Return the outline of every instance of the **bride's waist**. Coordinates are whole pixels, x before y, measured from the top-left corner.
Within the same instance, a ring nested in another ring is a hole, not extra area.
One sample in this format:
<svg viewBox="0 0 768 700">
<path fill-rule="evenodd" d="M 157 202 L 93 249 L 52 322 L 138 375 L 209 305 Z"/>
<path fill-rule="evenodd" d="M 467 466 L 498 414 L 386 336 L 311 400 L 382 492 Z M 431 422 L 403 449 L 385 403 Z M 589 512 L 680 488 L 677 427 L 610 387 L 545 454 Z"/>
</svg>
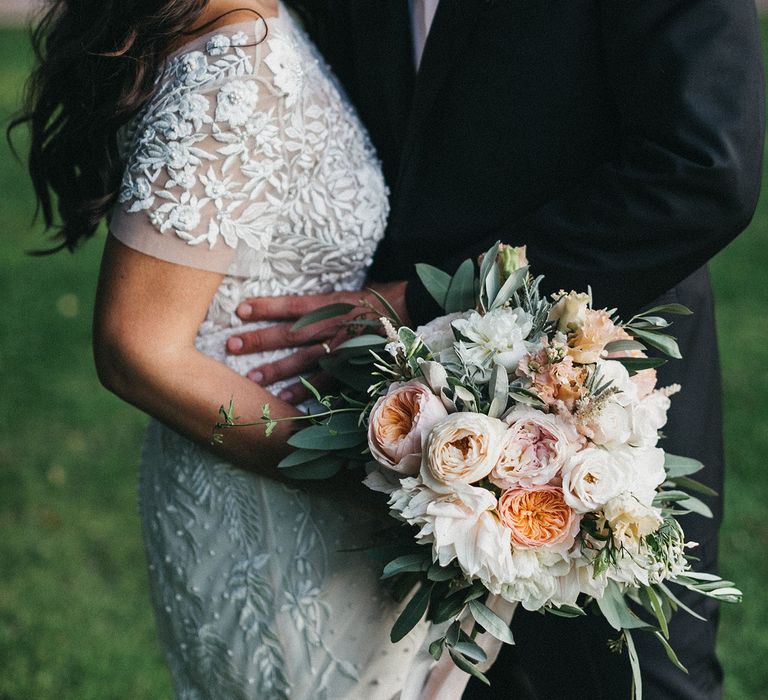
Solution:
<svg viewBox="0 0 768 700">
<path fill-rule="evenodd" d="M 213 329 L 203 326 L 196 337 L 195 344 L 198 351 L 222 363 L 242 376 L 244 376 L 255 367 L 277 361 L 295 352 L 296 348 L 281 349 L 240 355 L 230 355 L 226 349 L 226 342 L 230 337 L 276 325 L 273 321 L 262 321 L 242 325 L 242 326 Z"/>
</svg>

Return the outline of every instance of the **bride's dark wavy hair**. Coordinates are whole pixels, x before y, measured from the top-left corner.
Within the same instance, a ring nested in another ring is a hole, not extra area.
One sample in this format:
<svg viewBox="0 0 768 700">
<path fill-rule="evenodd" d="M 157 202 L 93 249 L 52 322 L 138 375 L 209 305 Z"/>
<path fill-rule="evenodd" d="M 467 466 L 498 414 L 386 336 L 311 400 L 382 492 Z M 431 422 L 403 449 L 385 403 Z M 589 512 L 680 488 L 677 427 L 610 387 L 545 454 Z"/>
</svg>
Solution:
<svg viewBox="0 0 768 700">
<path fill-rule="evenodd" d="M 168 54 L 183 35 L 189 35 L 208 4 L 208 0 L 52 0 L 32 32 L 32 41 L 37 64 L 28 82 L 22 112 L 9 124 L 8 133 L 26 123 L 30 131 L 28 167 L 46 230 L 56 229 L 54 247 L 42 252 L 50 253 L 65 249 L 74 251 L 80 242 L 92 236 L 116 200 L 123 167 L 118 151 L 117 131 L 142 108 L 153 94 L 156 78 Z M 200 32 L 216 21 L 218 17 L 195 30 Z"/>
</svg>

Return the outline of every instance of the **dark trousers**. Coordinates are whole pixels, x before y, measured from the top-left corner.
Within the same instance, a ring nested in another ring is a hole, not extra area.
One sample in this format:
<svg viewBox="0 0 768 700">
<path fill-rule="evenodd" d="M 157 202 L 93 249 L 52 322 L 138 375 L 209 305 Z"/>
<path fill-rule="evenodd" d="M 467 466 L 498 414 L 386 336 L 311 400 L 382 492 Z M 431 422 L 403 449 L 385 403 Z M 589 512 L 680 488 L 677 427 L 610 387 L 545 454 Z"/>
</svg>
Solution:
<svg viewBox="0 0 768 700">
<path fill-rule="evenodd" d="M 512 624 L 516 645 L 504 648 L 489 674 L 490 689 L 473 679 L 464 694 L 465 700 L 583 700 L 622 700 L 630 698 L 631 675 L 627 655 L 610 652 L 605 641 L 618 635 L 598 615 L 572 620 L 518 610 Z M 674 318 L 673 334 L 678 338 L 684 360 L 672 360 L 658 370 L 660 387 L 679 382 L 684 390 L 673 398 L 665 438 L 660 444 L 666 451 L 700 459 L 707 467 L 695 477 L 722 493 L 723 466 L 720 380 L 712 295 L 707 270 L 701 268 L 656 303 L 680 302 L 692 308 L 694 316 Z M 678 588 L 676 592 L 682 601 L 708 620 L 704 623 L 679 610 L 670 624 L 671 644 L 689 671 L 688 676 L 674 667 L 655 637 L 639 631 L 633 634 L 642 667 L 644 700 L 716 700 L 722 697 L 722 671 L 714 651 L 719 608 L 714 601 Z M 696 515 L 684 516 L 681 521 L 688 539 L 701 545 L 693 552 L 700 560 L 695 567 L 714 573 L 717 569 L 717 535 L 722 513 L 722 499 L 706 499 L 716 517 L 710 520 Z"/>
</svg>

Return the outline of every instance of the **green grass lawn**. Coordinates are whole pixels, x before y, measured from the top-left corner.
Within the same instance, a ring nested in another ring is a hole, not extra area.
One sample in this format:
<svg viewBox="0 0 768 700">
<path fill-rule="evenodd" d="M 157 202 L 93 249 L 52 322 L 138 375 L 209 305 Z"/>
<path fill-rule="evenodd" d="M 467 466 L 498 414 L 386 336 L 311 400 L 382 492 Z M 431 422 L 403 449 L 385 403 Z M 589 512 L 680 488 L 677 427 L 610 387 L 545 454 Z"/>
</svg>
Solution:
<svg viewBox="0 0 768 700">
<path fill-rule="evenodd" d="M 100 388 L 91 362 L 90 321 L 101 242 L 95 239 L 76 255 L 62 254 L 40 259 L 27 256 L 24 251 L 40 244 L 39 231 L 31 226 L 32 199 L 23 168 L 14 161 L 4 141 L 0 147 L 0 206 L 3 244 L 0 248 L 0 475 L 0 700 L 170 698 L 170 684 L 155 637 L 148 599 L 136 504 L 136 466 L 145 418 Z M 745 591 L 745 604 L 724 608 L 720 648 L 727 676 L 727 700 L 768 699 L 768 556 L 768 479 L 764 465 L 768 447 L 768 276 L 764 268 L 768 259 L 768 198 L 764 197 L 751 228 L 714 261 L 726 397 L 727 515 L 722 535 L 723 574 L 736 580 Z M 21 31 L 0 29 L 0 123 L 4 124 L 16 105 L 29 62 L 25 36 Z"/>
</svg>

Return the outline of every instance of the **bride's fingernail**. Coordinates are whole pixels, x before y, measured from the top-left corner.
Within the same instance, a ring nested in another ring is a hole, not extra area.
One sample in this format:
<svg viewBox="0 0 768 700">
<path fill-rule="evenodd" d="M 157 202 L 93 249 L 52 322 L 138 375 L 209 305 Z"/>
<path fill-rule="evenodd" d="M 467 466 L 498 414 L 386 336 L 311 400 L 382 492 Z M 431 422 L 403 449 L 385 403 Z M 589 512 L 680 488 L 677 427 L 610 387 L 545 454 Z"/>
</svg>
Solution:
<svg viewBox="0 0 768 700">
<path fill-rule="evenodd" d="M 245 303 L 238 305 L 237 311 L 237 315 L 242 318 L 249 317 L 252 313 L 252 305 Z"/>
<path fill-rule="evenodd" d="M 282 401 L 286 402 L 290 402 L 293 398 L 293 393 L 290 391 L 286 390 L 281 392 L 280 391 L 279 397 Z"/>
<path fill-rule="evenodd" d="M 232 337 L 227 340 L 227 348 L 231 351 L 236 352 L 242 350 L 244 344 L 242 339 L 238 337 Z"/>
<path fill-rule="evenodd" d="M 263 380 L 263 374 L 258 371 L 254 371 L 248 374 L 250 380 L 256 383 L 261 383 Z"/>
</svg>

